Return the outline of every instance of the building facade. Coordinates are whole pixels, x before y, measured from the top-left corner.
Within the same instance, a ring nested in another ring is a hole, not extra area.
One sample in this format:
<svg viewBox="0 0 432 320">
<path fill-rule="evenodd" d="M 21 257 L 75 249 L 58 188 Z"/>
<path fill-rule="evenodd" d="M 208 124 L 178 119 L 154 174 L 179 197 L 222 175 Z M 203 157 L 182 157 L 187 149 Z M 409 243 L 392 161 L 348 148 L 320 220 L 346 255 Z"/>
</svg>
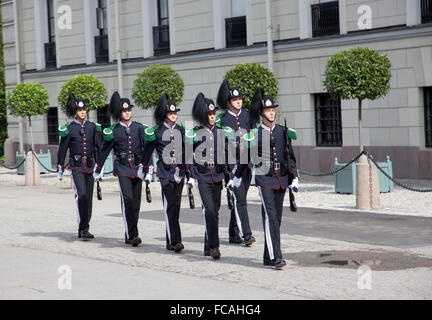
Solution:
<svg viewBox="0 0 432 320">
<path fill-rule="evenodd" d="M 369 47 L 387 55 L 392 65 L 391 90 L 384 98 L 363 102 L 363 143 L 378 161 L 384 161 L 388 154 L 393 162 L 393 173 L 396 178 L 432 179 L 432 0 L 269 0 L 269 12 L 265 0 L 25 0 L 5 1 L 1 2 L 7 91 L 13 88 L 17 82 L 40 82 L 48 90 L 51 106 L 47 115 L 36 117 L 32 122 L 37 149 L 56 151 L 58 140 L 56 128 L 67 121 L 58 104 L 57 96 L 63 83 L 76 74 L 93 74 L 102 82 L 110 95 L 121 87 L 124 96 L 130 97 L 135 78 L 148 66 L 154 64 L 167 64 L 179 73 L 185 84 L 185 94 L 181 106 L 180 121 L 190 120 L 193 99 L 200 90 L 214 99 L 225 72 L 237 64 L 247 62 L 258 62 L 268 67 L 267 39 L 267 12 L 271 19 L 271 35 L 273 42 L 273 71 L 279 83 L 279 119 L 298 131 L 294 146 L 300 168 L 312 172 L 322 172 L 332 169 L 335 156 L 342 162 L 349 162 L 358 152 L 359 139 L 358 132 L 357 101 L 332 101 L 323 88 L 324 71 L 328 58 L 339 51 L 355 47 Z M 20 131 L 27 149 L 27 123 L 8 114 L 8 134 L 18 145 Z M 152 112 L 135 108 L 134 118 L 146 124 L 152 124 Z M 109 117 L 103 111 L 91 111 L 90 118 L 108 125 Z M 122 63 L 120 77 L 116 61 L 120 55 Z"/>
</svg>

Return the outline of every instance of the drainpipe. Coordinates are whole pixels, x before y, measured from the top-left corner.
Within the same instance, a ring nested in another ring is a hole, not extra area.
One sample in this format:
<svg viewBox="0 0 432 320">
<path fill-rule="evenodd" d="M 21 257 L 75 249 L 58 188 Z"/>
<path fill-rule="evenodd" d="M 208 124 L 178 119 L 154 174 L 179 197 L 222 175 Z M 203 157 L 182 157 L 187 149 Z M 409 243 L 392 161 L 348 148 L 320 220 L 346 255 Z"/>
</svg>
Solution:
<svg viewBox="0 0 432 320">
<path fill-rule="evenodd" d="M 271 6 L 270 1 L 272 0 L 266 0 L 266 20 L 267 38 L 268 58 L 268 67 L 271 72 L 273 72 L 273 45 L 272 34 L 271 13 Z"/>
<path fill-rule="evenodd" d="M 16 79 L 17 84 L 22 82 L 21 78 L 20 59 L 20 53 L 18 25 L 19 23 L 18 17 L 18 13 L 17 0 L 14 0 L 13 3 L 14 26 L 15 45 L 16 61 Z M 23 129 L 24 130 L 23 120 L 24 120 L 21 116 L 18 121 L 19 125 L 19 149 L 21 154 L 24 154 Z"/>
<path fill-rule="evenodd" d="M 121 97 L 123 96 L 123 82 L 122 69 L 122 65 L 120 45 L 120 38 L 119 19 L 118 0 L 115 0 L 115 18 L 116 38 L 116 42 L 117 58 L 117 62 L 118 82 L 118 91 Z"/>
</svg>

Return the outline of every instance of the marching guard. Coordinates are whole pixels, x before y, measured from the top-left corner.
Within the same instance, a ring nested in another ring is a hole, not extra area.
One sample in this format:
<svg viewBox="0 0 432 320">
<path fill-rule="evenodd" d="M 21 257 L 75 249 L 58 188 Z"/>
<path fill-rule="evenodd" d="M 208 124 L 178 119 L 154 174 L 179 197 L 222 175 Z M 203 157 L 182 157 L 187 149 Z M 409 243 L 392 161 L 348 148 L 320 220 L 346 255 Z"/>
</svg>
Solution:
<svg viewBox="0 0 432 320">
<path fill-rule="evenodd" d="M 104 142 L 93 175 L 96 181 L 100 180 L 102 167 L 111 150 L 113 149 L 115 158 L 113 168 L 113 175 L 118 177 L 121 197 L 121 208 L 125 225 L 125 243 L 133 246 L 137 246 L 143 241 L 139 238 L 138 227 L 138 221 L 141 202 L 142 184 L 144 177 L 144 171 L 142 160 L 144 145 L 144 126 L 137 122 L 131 120 L 133 106 L 127 98 L 121 98 L 117 91 L 112 96 L 110 101 L 109 108 L 112 117 L 117 123 L 103 130 L 103 138 Z"/>
<path fill-rule="evenodd" d="M 158 177 L 161 185 L 162 197 L 166 222 L 166 249 L 177 253 L 182 251 L 185 247 L 182 243 L 181 230 L 179 220 L 182 190 L 184 186 L 184 178 L 186 169 L 184 151 L 184 141 L 185 131 L 184 127 L 176 123 L 178 114 L 180 110 L 174 102 L 170 100 L 167 94 L 163 94 L 159 101 L 154 113 L 154 117 L 156 124 L 153 128 L 146 128 L 144 137 L 146 141 L 145 149 L 143 159 L 144 164 L 148 163 L 155 148 L 158 156 L 156 176 Z"/>
<path fill-rule="evenodd" d="M 229 127 L 235 131 L 235 154 L 230 156 L 234 159 L 229 159 L 228 167 L 233 183 L 234 190 L 233 195 L 234 200 L 229 227 L 229 243 L 244 243 L 247 247 L 256 241 L 252 235 L 247 208 L 247 196 L 252 176 L 252 172 L 249 165 L 249 155 L 247 147 L 242 139 L 243 135 L 250 132 L 251 126 L 250 117 L 248 111 L 242 108 L 243 104 L 243 97 L 238 88 L 233 87 L 229 87 L 228 81 L 224 80 L 219 88 L 217 100 L 218 107 L 225 111 L 218 119 L 222 126 Z M 242 156 L 246 153 L 246 157 Z M 228 152 L 228 147 L 225 151 Z"/>
<path fill-rule="evenodd" d="M 285 127 L 275 124 L 276 108 L 278 105 L 274 103 L 271 97 L 264 95 L 263 89 L 258 88 L 255 93 L 253 100 L 249 109 L 252 121 L 261 119 L 261 125 L 249 133 L 245 138 L 249 142 L 248 145 L 251 148 L 252 160 L 256 169 L 255 174 L 255 180 L 262 202 L 262 216 L 265 238 L 265 242 L 263 260 L 264 265 L 275 266 L 278 270 L 287 264 L 283 259 L 280 244 L 280 227 L 282 218 L 283 204 L 285 194 L 288 187 L 294 188 L 293 183 L 294 179 L 298 188 L 297 172 L 295 156 L 291 146 L 291 142 L 292 132 Z M 294 178 L 290 184 L 290 173 Z"/>
<path fill-rule="evenodd" d="M 78 211 L 78 237 L 85 240 L 95 238 L 89 231 L 89 226 L 92 214 L 92 204 L 94 184 L 94 180 L 92 175 L 95 163 L 95 157 L 101 145 L 101 125 L 87 120 L 87 109 L 85 101 L 81 99 L 75 99 L 74 95 L 70 94 L 66 106 L 66 115 L 70 118 L 74 118 L 73 121 L 59 127 L 60 145 L 59 144 L 57 165 L 58 171 L 58 178 L 62 181 L 64 170 L 64 164 L 67 151 L 69 151 L 71 176 L 75 191 L 75 199 Z"/>
<path fill-rule="evenodd" d="M 207 98 L 200 92 L 194 102 L 192 111 L 193 119 L 201 124 L 186 133 L 187 143 L 193 143 L 194 157 L 194 162 L 192 172 L 192 177 L 195 181 L 195 185 L 201 198 L 205 227 L 204 250 L 204 256 L 210 256 L 214 259 L 219 259 L 221 255 L 219 248 L 219 233 L 218 229 L 219 219 L 219 211 L 221 202 L 222 182 L 225 177 L 226 168 L 225 166 L 226 162 L 224 146 L 224 141 L 232 136 L 233 131 L 229 128 L 219 128 L 215 125 L 217 108 L 212 100 Z M 227 184 L 232 185 L 234 181 L 230 180 Z"/>
</svg>

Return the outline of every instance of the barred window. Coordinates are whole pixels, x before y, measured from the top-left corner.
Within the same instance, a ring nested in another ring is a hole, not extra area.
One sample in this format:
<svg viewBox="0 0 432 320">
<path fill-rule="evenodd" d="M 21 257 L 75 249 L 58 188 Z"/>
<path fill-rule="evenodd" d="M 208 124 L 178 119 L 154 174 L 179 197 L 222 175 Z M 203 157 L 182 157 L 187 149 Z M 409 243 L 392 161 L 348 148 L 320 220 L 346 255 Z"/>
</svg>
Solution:
<svg viewBox="0 0 432 320">
<path fill-rule="evenodd" d="M 421 23 L 428 23 L 432 22 L 432 0 L 421 0 Z"/>
<path fill-rule="evenodd" d="M 315 117 L 316 145 L 319 146 L 329 147 L 334 146 L 342 146 L 342 131 L 341 108 L 341 104 L 340 99 L 336 100 L 332 100 L 329 94 L 323 93 L 325 94 L 315 94 Z"/>
<path fill-rule="evenodd" d="M 312 24 L 312 33 L 313 37 L 316 37 L 328 35 L 338 34 L 340 33 L 339 20 L 339 1 L 331 1 L 333 2 L 328 2 L 316 4 L 311 6 Z"/>
<path fill-rule="evenodd" d="M 58 120 L 58 108 L 56 107 L 52 107 L 48 109 L 47 117 L 48 135 L 48 144 L 51 145 L 56 145 L 59 143 L 58 130 L 58 125 L 59 127 Z"/>
<path fill-rule="evenodd" d="M 423 91 L 424 91 L 424 110 L 425 130 L 425 144 L 426 148 L 432 148 L 432 87 L 425 87 Z"/>
</svg>

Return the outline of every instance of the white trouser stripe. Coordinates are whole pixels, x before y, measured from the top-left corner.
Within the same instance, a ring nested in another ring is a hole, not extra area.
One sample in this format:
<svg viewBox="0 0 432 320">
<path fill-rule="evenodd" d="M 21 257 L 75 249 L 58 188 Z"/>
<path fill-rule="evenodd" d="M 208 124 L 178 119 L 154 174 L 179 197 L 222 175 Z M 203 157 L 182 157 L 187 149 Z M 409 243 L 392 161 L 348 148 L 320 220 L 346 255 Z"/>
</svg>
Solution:
<svg viewBox="0 0 432 320">
<path fill-rule="evenodd" d="M 204 224 L 206 237 L 208 239 L 206 224 L 205 211 L 205 207 L 203 202 L 202 199 L 198 184 L 198 183 L 196 180 L 195 183 L 201 202 L 202 206 L 202 211 L 204 220 Z"/>
<path fill-rule="evenodd" d="M 123 218 L 125 226 L 126 233 L 127 239 L 129 239 L 128 226 L 126 218 L 126 215 L 124 201 L 122 190 L 120 182 L 120 180 L 118 180 L 120 190 L 121 200 L 121 205 Z"/>
<path fill-rule="evenodd" d="M 78 192 L 73 176 L 73 175 L 71 172 L 71 176 L 75 191 L 75 199 L 77 211 L 77 215 L 78 227 L 79 229 L 80 223 L 80 217 L 78 201 Z"/>
<path fill-rule="evenodd" d="M 239 232 L 240 237 L 243 237 L 243 234 L 241 222 L 238 212 L 237 207 L 237 199 L 234 191 L 232 191 L 232 193 L 234 201 L 234 207 L 235 215 Z"/>
<path fill-rule="evenodd" d="M 273 260 L 274 258 L 274 252 L 271 237 L 270 230 L 268 213 L 267 212 L 263 195 L 261 189 L 261 187 L 258 187 L 262 202 L 265 213 L 265 235 L 267 246 L 269 253 L 270 259 Z"/>
<path fill-rule="evenodd" d="M 167 205 L 168 205 L 165 195 L 163 197 L 164 206 L 164 210 L 166 221 L 166 227 L 168 235 L 169 242 L 171 245 L 171 238 L 169 222 L 167 211 Z"/>
</svg>

